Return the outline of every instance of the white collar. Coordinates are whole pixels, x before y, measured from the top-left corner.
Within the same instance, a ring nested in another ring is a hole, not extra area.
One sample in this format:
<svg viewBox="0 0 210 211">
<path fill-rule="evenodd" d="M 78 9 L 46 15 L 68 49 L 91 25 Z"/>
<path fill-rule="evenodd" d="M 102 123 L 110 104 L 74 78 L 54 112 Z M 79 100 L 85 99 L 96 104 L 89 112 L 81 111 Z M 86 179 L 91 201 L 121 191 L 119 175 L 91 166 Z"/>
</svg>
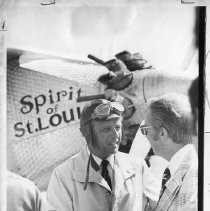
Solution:
<svg viewBox="0 0 210 211">
<path fill-rule="evenodd" d="M 109 156 L 107 159 L 106 157 L 107 162 L 108 160 L 111 166 L 113 170 L 114 168 L 114 155 Z M 98 165 L 99 167 L 101 165 L 102 159 L 98 157 L 92 153 L 94 159 Z M 88 155 L 90 155 L 90 151 L 87 145 L 86 149 L 87 148 Z"/>
<path fill-rule="evenodd" d="M 171 176 L 173 176 L 178 168 L 182 162 L 188 150 L 195 146 L 192 145 L 194 144 L 188 144 L 186 145 L 176 152 L 172 157 L 169 163 L 169 166 L 168 166 L 170 170 Z"/>
</svg>

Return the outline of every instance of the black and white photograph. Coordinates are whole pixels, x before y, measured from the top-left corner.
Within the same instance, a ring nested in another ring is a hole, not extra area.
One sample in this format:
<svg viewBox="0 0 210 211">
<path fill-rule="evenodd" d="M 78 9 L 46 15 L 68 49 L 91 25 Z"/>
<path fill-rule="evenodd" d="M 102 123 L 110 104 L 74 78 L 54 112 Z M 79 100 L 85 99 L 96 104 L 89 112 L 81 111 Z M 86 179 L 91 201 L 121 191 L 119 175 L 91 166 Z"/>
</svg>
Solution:
<svg viewBox="0 0 210 211">
<path fill-rule="evenodd" d="M 17 0 L 0 0 L 0 95 L 0 211 L 145 211 L 206 210 L 210 209 L 210 171 L 208 165 L 210 161 L 209 127 L 210 117 L 210 77 L 208 72 L 210 67 L 210 24 L 208 18 L 209 8 L 206 1 L 186 0 L 179 1 L 167 0 L 152 1 L 126 0 L 77 0 Z"/>
</svg>

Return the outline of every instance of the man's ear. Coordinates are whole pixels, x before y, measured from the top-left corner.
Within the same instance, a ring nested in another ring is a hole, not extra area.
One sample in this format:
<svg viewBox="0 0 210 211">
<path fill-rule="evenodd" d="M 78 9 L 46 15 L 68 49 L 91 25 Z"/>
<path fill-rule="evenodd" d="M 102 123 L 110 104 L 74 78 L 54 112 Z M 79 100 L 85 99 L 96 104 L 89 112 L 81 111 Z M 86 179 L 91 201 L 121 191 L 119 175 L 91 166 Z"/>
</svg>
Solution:
<svg viewBox="0 0 210 211">
<path fill-rule="evenodd" d="M 168 136 L 168 134 L 167 130 L 163 127 L 161 127 L 160 132 L 160 136 L 161 140 L 166 140 Z"/>
</svg>

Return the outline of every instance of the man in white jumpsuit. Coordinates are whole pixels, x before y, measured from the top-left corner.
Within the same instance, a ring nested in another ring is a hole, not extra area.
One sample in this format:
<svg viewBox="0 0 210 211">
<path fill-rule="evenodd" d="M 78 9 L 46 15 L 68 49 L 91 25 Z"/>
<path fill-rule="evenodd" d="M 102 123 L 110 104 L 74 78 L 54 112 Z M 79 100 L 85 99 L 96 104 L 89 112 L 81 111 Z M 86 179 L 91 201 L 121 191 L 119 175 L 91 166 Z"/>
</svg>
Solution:
<svg viewBox="0 0 210 211">
<path fill-rule="evenodd" d="M 144 210 L 145 205 L 155 207 L 159 196 L 159 190 L 156 181 L 144 161 L 127 154 L 119 152 L 118 149 L 121 141 L 124 137 L 121 114 L 124 110 L 122 104 L 105 100 L 95 100 L 85 106 L 82 112 L 80 122 L 80 129 L 88 144 L 75 156 L 67 160 L 55 169 L 50 180 L 47 192 L 47 197 L 49 210 L 64 211 L 102 211 L 114 210 L 125 211 Z"/>
</svg>

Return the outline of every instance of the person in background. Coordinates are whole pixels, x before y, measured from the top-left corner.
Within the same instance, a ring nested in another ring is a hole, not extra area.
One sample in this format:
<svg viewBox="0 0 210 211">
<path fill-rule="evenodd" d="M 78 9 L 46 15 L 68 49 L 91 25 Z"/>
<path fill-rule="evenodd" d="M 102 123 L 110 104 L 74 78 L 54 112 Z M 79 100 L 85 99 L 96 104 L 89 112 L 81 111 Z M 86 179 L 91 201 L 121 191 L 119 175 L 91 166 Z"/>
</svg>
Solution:
<svg viewBox="0 0 210 211">
<path fill-rule="evenodd" d="M 198 78 L 199 80 L 198 76 L 197 78 L 193 80 L 191 85 L 188 91 L 188 95 L 191 107 L 192 115 L 193 115 L 192 128 L 192 134 L 193 144 L 195 145 L 197 153 L 198 153 L 198 95 L 199 91 L 198 86 Z M 183 211 L 186 210 L 192 211 L 196 211 L 198 208 L 198 196 L 196 193 L 194 196 L 194 199 L 190 200 L 193 201 L 189 204 L 185 205 L 185 206 L 183 209 Z M 202 143 L 201 141 L 200 143 Z"/>
<path fill-rule="evenodd" d="M 192 128 L 193 142 L 195 145 L 197 151 L 198 149 L 198 77 L 195 79 L 194 79 L 189 89 L 188 94 L 191 107 L 192 115 L 193 115 Z"/>
<path fill-rule="evenodd" d="M 156 187 L 156 181 L 147 166 L 144 160 L 140 160 L 128 154 L 122 153 L 118 151 L 120 143 L 124 137 L 122 121 L 122 114 L 124 107 L 120 103 L 99 99 L 101 100 L 95 100 L 85 105 L 82 112 L 80 120 L 80 129 L 87 142 L 87 144 L 78 154 L 67 160 L 55 169 L 52 174 L 47 191 L 47 198 L 49 210 L 64 211 L 95 211 L 116 210 L 125 211 L 144 210 L 144 206 L 148 205 L 153 208 L 156 206 L 159 195 L 159 191 Z"/>
<path fill-rule="evenodd" d="M 156 98 L 150 99 L 145 119 L 141 125 L 140 128 L 142 132 L 148 139 L 153 149 L 155 154 L 162 157 L 169 162 L 169 163 L 163 174 L 162 181 L 162 187 L 160 193 L 159 200 L 155 210 L 197 210 L 198 173 L 198 160 L 197 153 L 193 144 L 191 134 L 192 114 L 187 96 L 176 94 L 170 94 L 162 96 Z"/>
<path fill-rule="evenodd" d="M 46 211 L 47 209 L 45 200 L 41 193 L 35 184 L 31 181 L 9 171 L 7 171 L 7 211 Z"/>
</svg>

